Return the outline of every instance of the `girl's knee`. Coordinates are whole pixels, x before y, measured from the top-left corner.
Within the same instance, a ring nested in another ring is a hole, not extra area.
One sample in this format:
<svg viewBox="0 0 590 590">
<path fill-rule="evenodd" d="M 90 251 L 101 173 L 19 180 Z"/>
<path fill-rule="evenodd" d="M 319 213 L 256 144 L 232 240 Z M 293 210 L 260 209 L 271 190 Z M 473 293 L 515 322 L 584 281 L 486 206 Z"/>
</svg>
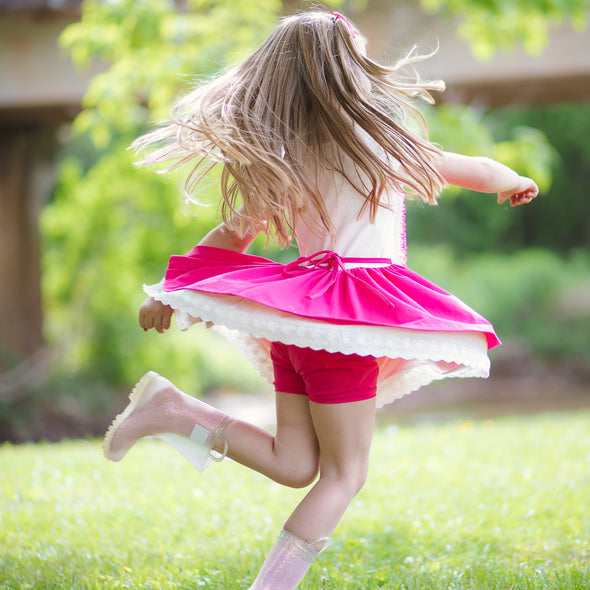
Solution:
<svg viewBox="0 0 590 590">
<path fill-rule="evenodd" d="M 324 469 L 320 472 L 320 478 L 329 479 L 335 482 L 340 489 L 348 496 L 352 499 L 359 493 L 366 483 L 368 475 L 368 461 L 355 464 L 350 464 L 341 469 L 334 469 L 330 468 Z"/>
<path fill-rule="evenodd" d="M 316 453 L 306 458 L 301 457 L 299 461 L 290 461 L 282 466 L 280 478 L 275 479 L 277 482 L 288 487 L 295 488 L 303 488 L 308 486 L 316 480 L 319 472 L 319 457 Z"/>
<path fill-rule="evenodd" d="M 292 488 L 303 488 L 308 486 L 316 480 L 318 473 L 318 466 L 317 465 L 311 466 L 311 465 L 304 468 L 300 468 L 290 469 L 284 474 L 282 484 Z"/>
</svg>

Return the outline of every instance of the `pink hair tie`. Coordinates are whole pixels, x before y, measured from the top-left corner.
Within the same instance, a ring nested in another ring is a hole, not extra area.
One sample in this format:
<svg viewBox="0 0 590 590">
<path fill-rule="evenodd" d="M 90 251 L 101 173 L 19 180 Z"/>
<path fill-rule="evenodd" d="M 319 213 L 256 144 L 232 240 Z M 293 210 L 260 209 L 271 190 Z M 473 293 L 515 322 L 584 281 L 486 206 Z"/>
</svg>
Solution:
<svg viewBox="0 0 590 590">
<path fill-rule="evenodd" d="M 339 13 L 331 10 L 330 14 L 331 14 L 333 18 L 333 22 L 336 23 L 338 19 L 341 19 L 348 27 L 350 31 L 353 38 L 353 39 L 356 38 L 356 33 L 353 27 L 346 17 Z"/>
</svg>

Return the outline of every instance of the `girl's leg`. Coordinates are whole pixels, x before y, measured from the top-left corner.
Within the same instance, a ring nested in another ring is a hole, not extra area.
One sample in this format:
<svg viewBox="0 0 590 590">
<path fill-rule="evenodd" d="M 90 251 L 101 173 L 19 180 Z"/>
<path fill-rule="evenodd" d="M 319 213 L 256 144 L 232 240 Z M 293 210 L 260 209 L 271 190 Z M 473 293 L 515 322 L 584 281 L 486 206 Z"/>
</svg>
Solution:
<svg viewBox="0 0 590 590">
<path fill-rule="evenodd" d="M 277 482 L 290 487 L 305 487 L 314 481 L 318 473 L 319 461 L 319 447 L 315 432 L 307 396 L 304 395 L 276 392 L 276 413 L 277 419 L 276 432 L 274 436 L 264 430 L 242 421 L 235 420 L 225 429 L 225 435 L 228 445 L 227 455 L 234 460 L 267 476 Z"/>
<path fill-rule="evenodd" d="M 313 543 L 320 538 L 330 536 L 353 499 L 365 483 L 368 470 L 370 449 L 375 423 L 375 398 L 367 400 L 337 404 L 321 404 L 310 402 L 310 409 L 316 434 L 318 438 L 320 451 L 320 478 L 295 510 L 285 524 L 287 530 L 309 543 Z"/>
<path fill-rule="evenodd" d="M 363 401 L 328 405 L 310 402 L 312 416 L 320 447 L 320 478 L 289 518 L 279 538 L 270 552 L 250 590 L 294 590 L 305 575 L 315 558 L 329 541 L 329 537 L 352 500 L 366 481 L 369 452 L 374 428 L 375 412 L 375 398 Z"/>
<path fill-rule="evenodd" d="M 242 421 L 231 419 L 218 409 L 180 391 L 169 381 L 155 374 L 148 374 L 136 387 L 128 407 L 114 422 L 105 439 L 105 455 L 111 460 L 120 460 L 137 440 L 145 436 L 157 436 L 167 441 L 186 457 L 198 469 L 203 471 L 208 463 L 203 457 L 209 458 L 209 448 L 228 455 L 235 460 L 268 476 L 277 482 L 294 487 L 302 487 L 310 484 L 316 478 L 318 467 L 318 443 L 315 435 L 307 397 L 303 395 L 276 393 L 277 430 L 274 436 L 264 430 Z"/>
</svg>

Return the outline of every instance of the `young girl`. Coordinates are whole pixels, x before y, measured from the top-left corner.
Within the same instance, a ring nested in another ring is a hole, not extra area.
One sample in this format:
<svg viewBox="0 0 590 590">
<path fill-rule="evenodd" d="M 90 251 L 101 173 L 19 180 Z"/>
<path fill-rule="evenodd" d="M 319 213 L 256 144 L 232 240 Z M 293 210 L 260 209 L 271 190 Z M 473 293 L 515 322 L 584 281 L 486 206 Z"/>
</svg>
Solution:
<svg viewBox="0 0 590 590">
<path fill-rule="evenodd" d="M 189 168 L 185 190 L 190 199 L 202 177 L 215 165 L 221 164 L 222 223 L 185 256 L 172 256 L 163 282 L 145 289 L 149 297 L 140 308 L 139 323 L 144 330 L 167 331 L 173 314 L 182 329 L 203 320 L 234 341 L 275 385 L 277 424 L 274 436 L 179 391 L 172 383 L 152 372 L 142 378 L 131 395 L 131 403 L 112 425 L 105 438 L 105 457 L 118 462 L 142 436 L 158 436 L 173 445 L 200 471 L 226 455 L 286 486 L 301 487 L 316 482 L 286 522 L 250 590 L 287 590 L 296 588 L 316 556 L 326 547 L 338 522 L 366 479 L 376 409 L 436 379 L 489 375 L 488 349 L 500 343 L 490 323 L 459 300 L 405 267 L 404 197 L 412 193 L 432 205 L 446 183 L 498 195 L 498 203 L 508 200 L 512 206 L 530 202 L 539 192 L 533 181 L 490 159 L 443 152 L 410 129 L 408 116 L 425 127 L 411 100 L 417 96 L 431 100 L 429 92 L 444 86 L 402 76 L 402 68 L 419 59 L 411 56 L 389 69 L 367 58 L 363 36 L 340 13 L 311 12 L 285 18 L 258 51 L 235 68 L 185 97 L 173 110 L 169 124 L 136 140 L 147 164 L 169 162 L 168 169 Z M 301 257 L 287 266 L 243 252 L 260 231 L 287 246 L 296 241 Z"/>
</svg>

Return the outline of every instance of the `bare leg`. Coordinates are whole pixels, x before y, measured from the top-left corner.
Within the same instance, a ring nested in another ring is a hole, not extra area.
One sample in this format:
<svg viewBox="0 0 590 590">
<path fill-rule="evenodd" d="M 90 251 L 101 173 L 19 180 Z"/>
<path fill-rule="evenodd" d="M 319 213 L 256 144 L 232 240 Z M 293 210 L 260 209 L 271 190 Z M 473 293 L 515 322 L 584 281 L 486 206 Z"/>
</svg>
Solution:
<svg viewBox="0 0 590 590">
<path fill-rule="evenodd" d="M 242 421 L 231 419 L 218 409 L 180 391 L 169 381 L 155 374 L 147 374 L 138 384 L 131 396 L 131 402 L 124 412 L 115 419 L 105 438 L 105 456 L 114 461 L 120 461 L 136 441 L 145 436 L 157 436 L 167 441 L 182 454 L 199 470 L 203 471 L 208 463 L 206 459 L 212 444 L 214 449 L 251 468 L 256 470 L 282 484 L 294 487 L 302 487 L 310 484 L 317 475 L 319 462 L 318 447 L 311 416 L 307 396 L 284 393 L 276 393 L 277 430 L 274 436 L 264 430 Z M 212 442 L 207 446 L 210 434 Z"/>
<path fill-rule="evenodd" d="M 320 478 L 290 517 L 275 544 L 268 555 L 250 590 L 295 590 L 319 552 L 325 547 L 330 535 L 340 520 L 345 511 L 366 480 L 369 452 L 374 428 L 375 410 L 375 401 L 372 399 L 358 402 L 329 405 L 310 403 L 311 413 L 320 448 Z"/>
<path fill-rule="evenodd" d="M 295 510 L 285 524 L 285 529 L 309 543 L 331 535 L 352 500 L 365 483 L 368 469 L 370 447 L 375 423 L 375 398 L 356 402 L 337 404 L 319 404 L 310 402 L 310 406 L 313 422 L 320 446 L 320 478 Z"/>
<path fill-rule="evenodd" d="M 243 421 L 235 420 L 227 427 L 224 434 L 228 444 L 227 455 L 236 461 L 265 475 L 281 484 L 293 487 L 304 487 L 310 484 L 317 475 L 319 463 L 319 449 L 307 396 L 277 392 L 276 397 L 277 429 L 274 436 L 267 432 Z"/>
</svg>

